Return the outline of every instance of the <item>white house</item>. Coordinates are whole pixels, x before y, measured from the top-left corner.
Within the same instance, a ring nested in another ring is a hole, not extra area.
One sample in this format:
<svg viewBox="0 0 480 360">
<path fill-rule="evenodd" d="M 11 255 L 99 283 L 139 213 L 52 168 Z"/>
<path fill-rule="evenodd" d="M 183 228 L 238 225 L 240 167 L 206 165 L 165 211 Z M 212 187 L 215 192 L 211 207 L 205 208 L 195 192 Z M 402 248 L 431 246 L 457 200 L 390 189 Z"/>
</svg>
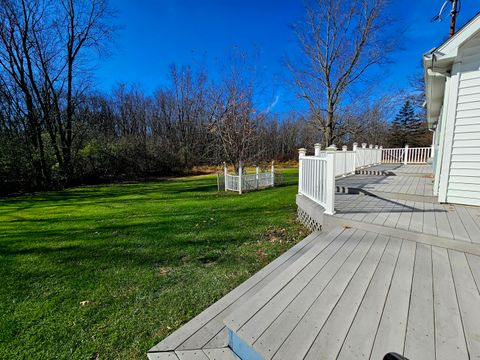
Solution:
<svg viewBox="0 0 480 360">
<path fill-rule="evenodd" d="M 434 195 L 438 196 L 439 202 L 455 203 L 471 205 L 480 205 L 480 15 L 479 13 L 452 37 L 436 48 L 423 55 L 424 72 L 426 87 L 426 104 L 429 129 L 434 132 L 434 153 L 433 160 L 435 181 L 434 186 Z"/>
</svg>

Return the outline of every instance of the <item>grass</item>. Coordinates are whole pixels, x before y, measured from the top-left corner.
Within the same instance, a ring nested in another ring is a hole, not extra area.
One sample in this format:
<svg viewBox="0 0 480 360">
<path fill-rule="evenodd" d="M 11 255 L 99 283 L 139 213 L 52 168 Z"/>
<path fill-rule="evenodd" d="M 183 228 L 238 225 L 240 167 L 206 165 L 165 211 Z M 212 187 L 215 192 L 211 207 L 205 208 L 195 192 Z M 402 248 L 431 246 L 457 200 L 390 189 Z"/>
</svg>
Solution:
<svg viewBox="0 0 480 360">
<path fill-rule="evenodd" d="M 295 222 L 296 171 L 287 169 L 283 186 L 242 195 L 216 192 L 216 179 L 210 175 L 150 183 L 88 187 L 0 200 L 0 359 L 145 359 L 145 351 L 218 299 L 305 236 L 304 230 Z"/>
</svg>

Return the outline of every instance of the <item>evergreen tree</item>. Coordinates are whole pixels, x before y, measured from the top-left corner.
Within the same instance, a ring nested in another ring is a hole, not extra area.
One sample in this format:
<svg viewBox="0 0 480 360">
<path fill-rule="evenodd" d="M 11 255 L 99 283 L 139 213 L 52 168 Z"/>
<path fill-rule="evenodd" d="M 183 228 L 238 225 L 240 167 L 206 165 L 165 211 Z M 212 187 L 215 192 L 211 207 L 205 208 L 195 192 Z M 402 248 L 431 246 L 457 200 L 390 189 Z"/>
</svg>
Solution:
<svg viewBox="0 0 480 360">
<path fill-rule="evenodd" d="M 390 131 L 390 146 L 397 147 L 402 147 L 408 144 L 410 147 L 423 146 L 428 146 L 428 144 L 424 144 L 425 134 L 427 129 L 422 120 L 415 112 L 414 108 L 410 100 L 407 99 L 392 123 Z"/>
</svg>

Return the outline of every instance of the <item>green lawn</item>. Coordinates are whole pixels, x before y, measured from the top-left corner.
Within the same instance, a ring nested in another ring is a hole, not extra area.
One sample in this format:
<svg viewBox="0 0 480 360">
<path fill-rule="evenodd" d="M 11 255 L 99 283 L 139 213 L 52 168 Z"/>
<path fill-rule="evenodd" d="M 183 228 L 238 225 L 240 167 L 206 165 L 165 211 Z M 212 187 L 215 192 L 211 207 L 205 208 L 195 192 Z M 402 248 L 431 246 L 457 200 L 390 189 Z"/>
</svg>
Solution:
<svg viewBox="0 0 480 360">
<path fill-rule="evenodd" d="M 258 270 L 307 234 L 295 221 L 295 199 L 297 173 L 293 170 L 286 170 L 284 186 L 246 194 L 216 193 L 216 179 L 211 176 L 195 177 L 150 183 L 77 188 L 62 192 L 52 192 L 22 197 L 0 200 L 0 359 L 145 359 L 145 351 Z"/>
</svg>

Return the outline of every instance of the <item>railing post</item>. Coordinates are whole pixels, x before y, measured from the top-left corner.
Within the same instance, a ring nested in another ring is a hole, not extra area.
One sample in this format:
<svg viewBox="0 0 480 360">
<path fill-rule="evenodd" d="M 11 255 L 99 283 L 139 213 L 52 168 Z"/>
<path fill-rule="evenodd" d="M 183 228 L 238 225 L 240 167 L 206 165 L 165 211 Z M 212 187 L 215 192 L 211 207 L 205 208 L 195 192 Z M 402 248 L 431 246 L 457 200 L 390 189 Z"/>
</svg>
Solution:
<svg viewBox="0 0 480 360">
<path fill-rule="evenodd" d="M 257 163 L 256 168 L 256 188 L 258 191 L 259 187 L 259 167 Z"/>
<path fill-rule="evenodd" d="M 435 144 L 436 138 L 435 140 L 436 136 L 436 132 L 433 132 L 432 139 L 432 143 L 430 151 L 430 158 L 434 159 Z"/>
<path fill-rule="evenodd" d="M 298 192 L 300 195 L 303 191 L 303 178 L 302 160 L 302 156 L 303 158 L 306 154 L 306 150 L 305 148 L 301 148 L 297 151 L 299 151 L 299 163 L 298 161 L 299 167 L 299 175 L 298 188 Z"/>
<path fill-rule="evenodd" d="M 374 155 L 375 160 L 375 164 L 379 165 L 377 164 L 379 164 L 378 157 L 378 152 L 379 146 L 377 145 L 374 146 L 375 150 L 375 157 Z"/>
<path fill-rule="evenodd" d="M 408 144 L 405 145 L 404 156 L 404 162 L 403 160 L 404 165 L 407 165 L 408 159 L 408 152 L 409 148 Z"/>
<path fill-rule="evenodd" d="M 356 165 L 357 157 L 357 151 L 358 143 L 354 142 L 356 143 L 353 143 L 353 145 L 352 149 L 354 153 L 353 162 L 353 169 L 352 173 L 355 173 L 357 164 Z"/>
<path fill-rule="evenodd" d="M 320 156 L 321 148 L 321 144 L 319 143 L 315 143 L 314 146 L 314 155 L 316 156 Z"/>
<path fill-rule="evenodd" d="M 371 166 L 373 163 L 373 158 L 372 160 L 373 154 L 373 144 L 370 144 L 369 147 L 369 164 L 367 165 Z"/>
<path fill-rule="evenodd" d="M 345 145 L 342 146 L 342 151 L 344 154 L 344 168 L 343 175 L 341 176 L 345 177 L 347 173 L 347 146 Z"/>
<path fill-rule="evenodd" d="M 379 158 L 379 164 L 381 164 L 383 160 L 383 146 L 380 146 L 379 149 L 380 149 Z"/>
<path fill-rule="evenodd" d="M 366 164 L 366 150 L 367 144 L 365 143 L 363 143 L 361 144 L 362 148 L 362 162 L 361 167 L 364 168 Z"/>
<path fill-rule="evenodd" d="M 242 167 L 242 162 L 239 162 L 239 166 L 238 183 L 238 188 L 239 194 L 242 194 L 242 174 L 243 170 Z"/>
<path fill-rule="evenodd" d="M 227 176 L 228 174 L 226 162 L 223 162 L 224 168 L 224 175 L 225 191 L 229 190 L 227 188 Z"/>
<path fill-rule="evenodd" d="M 274 170 L 274 162 L 272 159 L 271 166 L 271 183 L 272 185 L 270 186 L 274 187 L 274 181 L 275 177 Z"/>
<path fill-rule="evenodd" d="M 326 164 L 326 194 L 325 214 L 329 215 L 333 215 L 335 212 L 334 208 L 335 194 L 335 155 L 337 149 L 335 145 L 330 145 L 326 150 L 326 159 L 327 163 Z"/>
</svg>

